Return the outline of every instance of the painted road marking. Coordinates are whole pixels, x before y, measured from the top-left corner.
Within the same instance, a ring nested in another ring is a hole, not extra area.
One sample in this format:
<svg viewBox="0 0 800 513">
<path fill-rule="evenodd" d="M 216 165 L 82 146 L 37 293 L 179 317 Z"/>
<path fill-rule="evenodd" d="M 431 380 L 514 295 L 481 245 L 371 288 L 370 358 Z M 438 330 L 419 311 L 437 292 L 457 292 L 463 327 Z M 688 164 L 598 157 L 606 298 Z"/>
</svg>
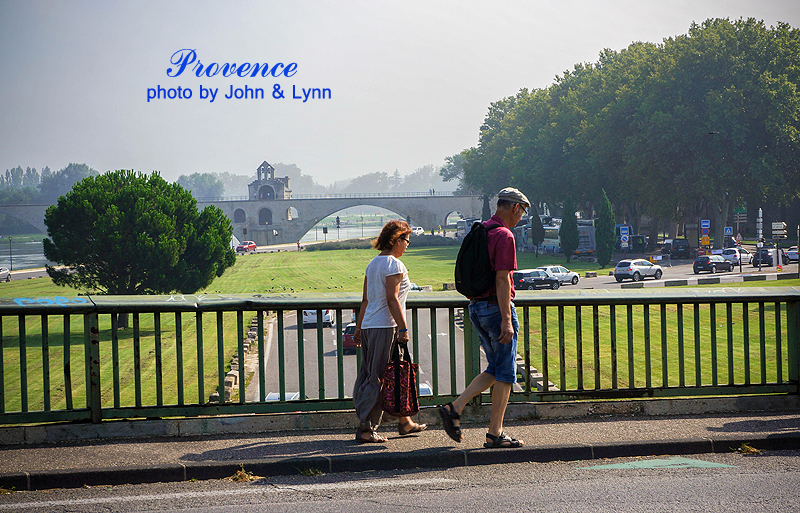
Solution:
<svg viewBox="0 0 800 513">
<path fill-rule="evenodd" d="M 78 506 L 148 501 L 222 497 L 283 492 L 310 492 L 326 490 L 358 489 L 363 488 L 409 486 L 420 486 L 458 483 L 458 479 L 432 478 L 430 479 L 393 479 L 369 480 L 354 482 L 341 482 L 300 485 L 288 485 L 268 483 L 261 485 L 256 484 L 243 489 L 196 492 L 170 493 L 86 499 L 59 500 L 35 502 L 23 502 L 12 504 L 0 504 L 0 510 L 19 510 L 25 508 L 48 508 L 64 506 Z"/>
<path fill-rule="evenodd" d="M 658 468 L 672 469 L 679 468 L 736 468 L 736 466 L 715 463 L 699 460 L 681 457 L 672 457 L 670 458 L 662 459 L 642 460 L 624 463 L 594 466 L 590 467 L 579 467 L 579 469 L 627 469 Z"/>
</svg>

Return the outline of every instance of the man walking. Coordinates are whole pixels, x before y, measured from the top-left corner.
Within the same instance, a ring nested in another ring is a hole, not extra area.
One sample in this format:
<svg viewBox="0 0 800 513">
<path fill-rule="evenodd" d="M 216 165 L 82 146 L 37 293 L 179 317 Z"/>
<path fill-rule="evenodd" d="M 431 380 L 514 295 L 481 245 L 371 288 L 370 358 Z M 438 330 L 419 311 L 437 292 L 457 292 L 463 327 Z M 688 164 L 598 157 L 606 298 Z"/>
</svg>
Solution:
<svg viewBox="0 0 800 513">
<path fill-rule="evenodd" d="M 481 297 L 470 298 L 469 311 L 471 321 L 478 333 L 488 364 L 486 370 L 474 378 L 458 398 L 439 409 L 446 432 L 455 442 L 461 442 L 463 438 L 460 427 L 460 415 L 467 403 L 492 386 L 490 423 L 484 447 L 491 448 L 517 448 L 524 443 L 504 433 L 503 428 L 504 416 L 512 388 L 516 381 L 517 338 L 519 326 L 513 300 L 516 294 L 511 274 L 516 268 L 516 251 L 515 240 L 512 230 L 527 212 L 530 203 L 526 196 L 517 189 L 509 187 L 499 191 L 495 214 L 482 224 L 487 228 L 498 226 L 487 233 L 489 255 L 495 277 L 493 286 Z"/>
</svg>

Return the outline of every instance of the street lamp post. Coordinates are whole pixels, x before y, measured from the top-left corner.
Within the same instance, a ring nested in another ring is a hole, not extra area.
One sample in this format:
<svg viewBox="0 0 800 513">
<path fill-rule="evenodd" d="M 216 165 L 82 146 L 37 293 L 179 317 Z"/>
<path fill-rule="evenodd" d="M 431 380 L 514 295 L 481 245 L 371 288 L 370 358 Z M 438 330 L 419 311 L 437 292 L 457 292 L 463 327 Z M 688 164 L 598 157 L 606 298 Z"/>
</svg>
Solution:
<svg viewBox="0 0 800 513">
<path fill-rule="evenodd" d="M 9 237 L 9 246 L 10 266 L 10 271 L 13 271 L 13 261 L 12 242 L 12 237 Z"/>
</svg>

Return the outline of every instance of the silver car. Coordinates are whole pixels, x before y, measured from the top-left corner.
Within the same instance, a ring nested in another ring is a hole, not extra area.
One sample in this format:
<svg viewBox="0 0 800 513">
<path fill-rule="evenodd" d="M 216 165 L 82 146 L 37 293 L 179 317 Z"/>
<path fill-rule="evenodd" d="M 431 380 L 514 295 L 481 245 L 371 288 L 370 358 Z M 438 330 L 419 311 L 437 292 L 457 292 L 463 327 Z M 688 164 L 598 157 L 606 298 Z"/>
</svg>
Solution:
<svg viewBox="0 0 800 513">
<path fill-rule="evenodd" d="M 0 281 L 7 282 L 11 281 L 10 276 L 10 271 L 9 269 L 4 267 L 0 267 Z"/>
<path fill-rule="evenodd" d="M 634 281 L 640 281 L 647 277 L 652 277 L 657 280 L 662 277 L 663 271 L 660 265 L 653 264 L 647 260 L 641 259 L 623 260 L 618 263 L 614 271 L 614 275 L 617 282 L 620 282 L 624 279 L 631 279 Z"/>
<path fill-rule="evenodd" d="M 558 278 L 560 283 L 570 283 L 574 285 L 578 283 L 579 279 L 579 275 L 575 272 L 571 271 L 563 266 L 552 265 L 550 266 L 541 266 L 536 269 L 546 270 L 549 274 Z"/>
<path fill-rule="evenodd" d="M 750 252 L 743 248 L 727 248 L 722 251 L 721 256 L 725 259 L 731 261 L 738 266 L 741 260 L 741 264 L 751 264 L 753 256 Z"/>
</svg>

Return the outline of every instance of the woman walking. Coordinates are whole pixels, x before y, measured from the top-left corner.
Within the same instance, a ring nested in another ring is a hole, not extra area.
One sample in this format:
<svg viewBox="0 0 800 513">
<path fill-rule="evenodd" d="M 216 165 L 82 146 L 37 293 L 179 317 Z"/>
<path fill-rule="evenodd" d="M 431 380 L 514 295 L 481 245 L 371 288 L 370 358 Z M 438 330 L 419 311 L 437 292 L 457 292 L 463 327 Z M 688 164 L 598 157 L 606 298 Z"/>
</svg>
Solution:
<svg viewBox="0 0 800 513">
<path fill-rule="evenodd" d="M 387 366 L 395 340 L 405 351 L 409 340 L 408 327 L 405 316 L 405 302 L 410 286 L 407 269 L 399 259 L 410 245 L 411 229 L 405 221 L 393 220 L 386 223 L 377 239 L 372 242 L 373 247 L 381 252 L 367 265 L 361 306 L 356 324 L 354 339 L 361 344 L 362 362 L 353 392 L 356 413 L 359 419 L 359 426 L 356 433 L 356 442 L 361 443 L 386 443 L 386 438 L 376 433 L 383 415 L 380 403 L 380 396 L 383 374 Z M 410 417 L 398 417 L 398 431 L 401 436 L 423 431 L 428 426 L 414 422 Z"/>
</svg>

